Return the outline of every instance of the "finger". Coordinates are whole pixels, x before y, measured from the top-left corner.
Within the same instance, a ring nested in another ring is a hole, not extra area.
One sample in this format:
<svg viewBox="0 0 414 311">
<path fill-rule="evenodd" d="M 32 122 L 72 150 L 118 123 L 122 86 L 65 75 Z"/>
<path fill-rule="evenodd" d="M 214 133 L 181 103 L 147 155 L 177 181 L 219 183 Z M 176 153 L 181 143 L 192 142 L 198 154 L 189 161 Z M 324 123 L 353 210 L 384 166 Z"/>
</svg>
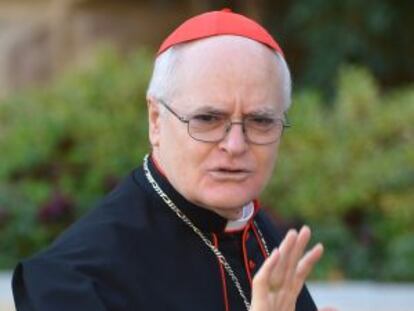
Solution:
<svg viewBox="0 0 414 311">
<path fill-rule="evenodd" d="M 297 266 L 304 253 L 311 236 L 311 231 L 308 226 L 303 226 L 300 231 L 295 245 L 294 246 L 291 252 L 291 255 L 288 263 L 287 270 L 287 277 L 289 278 L 293 278 L 296 272 Z"/>
<path fill-rule="evenodd" d="M 269 286 L 269 281 L 271 272 L 277 264 L 279 259 L 279 253 L 278 249 L 274 249 L 269 257 L 266 259 L 261 267 L 254 277 L 252 283 L 252 302 L 256 300 L 260 301 L 265 298 L 268 292 Z"/>
<path fill-rule="evenodd" d="M 280 255 L 279 251 L 276 247 L 270 255 L 264 262 L 263 264 L 255 275 L 253 279 L 253 283 L 256 279 L 256 282 L 262 282 L 268 285 L 270 274 L 271 276 L 271 272 L 279 261 Z"/>
<path fill-rule="evenodd" d="M 296 276 L 296 288 L 300 290 L 302 287 L 307 277 L 312 270 L 315 264 L 318 262 L 322 255 L 324 250 L 323 245 L 320 243 L 316 244 L 311 250 L 308 251 L 305 255 L 300 261 L 297 267 L 296 273 L 295 278 Z"/>
<path fill-rule="evenodd" d="M 318 311 L 338 311 L 338 309 L 331 307 L 325 307 L 321 309 L 318 309 Z"/>
<path fill-rule="evenodd" d="M 274 289 L 280 287 L 284 280 L 285 280 L 287 267 L 291 256 L 291 252 L 296 243 L 298 234 L 297 234 L 296 230 L 289 230 L 281 244 L 279 248 L 280 257 L 278 263 L 271 272 L 270 286 Z"/>
</svg>

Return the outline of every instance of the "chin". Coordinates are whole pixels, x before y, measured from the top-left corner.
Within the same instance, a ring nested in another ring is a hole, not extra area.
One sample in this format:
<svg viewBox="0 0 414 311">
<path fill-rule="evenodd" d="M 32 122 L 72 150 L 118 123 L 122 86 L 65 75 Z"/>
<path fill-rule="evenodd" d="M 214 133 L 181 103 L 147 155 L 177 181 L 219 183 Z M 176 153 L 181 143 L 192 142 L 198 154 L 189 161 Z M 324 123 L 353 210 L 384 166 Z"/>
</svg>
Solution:
<svg viewBox="0 0 414 311">
<path fill-rule="evenodd" d="M 256 198 L 256 196 L 250 195 L 246 192 L 242 193 L 240 191 L 235 193 L 225 193 L 221 194 L 217 193 L 207 194 L 202 201 L 202 205 L 207 207 L 225 209 L 230 209 L 228 210 L 239 208 L 243 206 L 251 201 Z"/>
<path fill-rule="evenodd" d="M 190 189 L 188 188 L 187 198 L 198 205 L 205 207 L 209 209 L 215 208 L 230 209 L 228 210 L 239 208 L 257 198 L 261 190 L 261 184 L 256 180 L 250 180 L 242 182 L 219 182 L 209 179 L 205 179 L 203 182 L 195 183 L 196 187 Z"/>
</svg>

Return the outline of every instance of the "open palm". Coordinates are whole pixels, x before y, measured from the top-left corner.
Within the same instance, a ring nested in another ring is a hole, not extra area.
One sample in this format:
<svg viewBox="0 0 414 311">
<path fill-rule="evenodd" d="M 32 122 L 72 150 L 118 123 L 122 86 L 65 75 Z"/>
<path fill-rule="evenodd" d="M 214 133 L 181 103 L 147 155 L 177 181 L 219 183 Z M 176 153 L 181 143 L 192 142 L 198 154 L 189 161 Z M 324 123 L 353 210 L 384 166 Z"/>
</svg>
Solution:
<svg viewBox="0 0 414 311">
<path fill-rule="evenodd" d="M 310 239 L 311 233 L 310 229 L 305 225 L 299 233 L 295 230 L 290 230 L 282 242 L 279 248 L 274 250 L 266 260 L 263 265 L 253 279 L 252 294 L 252 302 L 250 311 L 294 311 L 297 299 L 307 277 L 323 254 L 323 246 L 319 243 L 306 253 L 305 252 L 306 247 Z M 319 311 L 333 311 L 336 309 L 326 308 Z"/>
</svg>

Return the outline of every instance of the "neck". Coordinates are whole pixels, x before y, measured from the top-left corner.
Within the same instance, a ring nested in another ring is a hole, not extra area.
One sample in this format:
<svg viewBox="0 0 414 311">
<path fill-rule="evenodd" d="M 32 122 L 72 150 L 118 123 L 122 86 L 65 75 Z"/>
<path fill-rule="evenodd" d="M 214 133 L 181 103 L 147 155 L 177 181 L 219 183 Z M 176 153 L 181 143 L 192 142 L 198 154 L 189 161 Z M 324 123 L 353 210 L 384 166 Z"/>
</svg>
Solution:
<svg viewBox="0 0 414 311">
<path fill-rule="evenodd" d="M 229 220 L 237 220 L 241 218 L 243 214 L 243 205 L 242 207 L 229 209 L 224 209 L 216 208 L 210 209 L 222 217 Z"/>
</svg>

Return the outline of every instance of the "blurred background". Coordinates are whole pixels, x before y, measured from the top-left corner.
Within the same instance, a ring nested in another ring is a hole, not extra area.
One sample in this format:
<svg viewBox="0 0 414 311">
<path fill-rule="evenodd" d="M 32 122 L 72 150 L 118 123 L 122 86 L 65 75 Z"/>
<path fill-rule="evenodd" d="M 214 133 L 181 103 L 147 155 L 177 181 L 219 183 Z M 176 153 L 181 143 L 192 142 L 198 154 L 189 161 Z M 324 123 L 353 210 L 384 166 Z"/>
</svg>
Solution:
<svg viewBox="0 0 414 311">
<path fill-rule="evenodd" d="M 145 93 L 156 49 L 167 34 L 188 17 L 209 10 L 229 7 L 262 23 L 277 38 L 285 52 L 294 79 L 294 98 L 289 117 L 293 127 L 285 132 L 276 171 L 262 201 L 282 227 L 299 226 L 306 222 L 313 228 L 316 240 L 321 240 L 326 245 L 326 255 L 313 274 L 313 279 L 327 281 L 350 280 L 372 280 L 380 282 L 414 282 L 414 17 L 414 2 L 410 0 L 359 1 L 355 0 L 278 0 L 236 1 L 202 0 L 99 0 L 0 0 L 0 270 L 10 271 L 19 259 L 30 255 L 44 247 L 69 225 L 89 209 L 124 176 L 137 165 L 148 150 Z"/>
</svg>

